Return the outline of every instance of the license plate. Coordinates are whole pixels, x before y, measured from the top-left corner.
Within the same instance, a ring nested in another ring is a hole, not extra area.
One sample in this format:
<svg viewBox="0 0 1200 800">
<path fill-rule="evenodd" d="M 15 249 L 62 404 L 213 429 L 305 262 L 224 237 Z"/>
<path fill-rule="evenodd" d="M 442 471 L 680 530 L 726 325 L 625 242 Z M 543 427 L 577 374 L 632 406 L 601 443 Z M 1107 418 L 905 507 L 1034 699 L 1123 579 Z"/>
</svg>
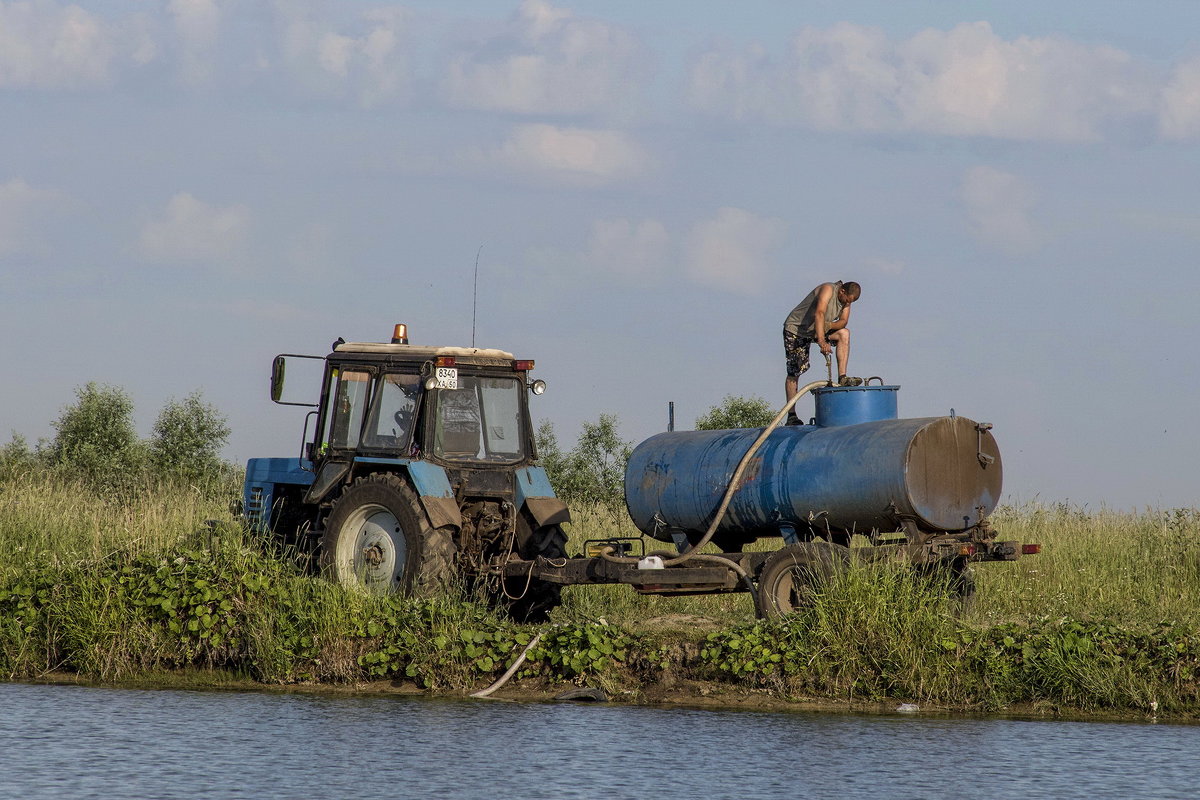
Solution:
<svg viewBox="0 0 1200 800">
<path fill-rule="evenodd" d="M 458 388 L 458 382 L 457 369 L 453 367 L 437 367 L 436 372 L 437 388 L 442 389 L 449 389 L 453 390 Z"/>
</svg>

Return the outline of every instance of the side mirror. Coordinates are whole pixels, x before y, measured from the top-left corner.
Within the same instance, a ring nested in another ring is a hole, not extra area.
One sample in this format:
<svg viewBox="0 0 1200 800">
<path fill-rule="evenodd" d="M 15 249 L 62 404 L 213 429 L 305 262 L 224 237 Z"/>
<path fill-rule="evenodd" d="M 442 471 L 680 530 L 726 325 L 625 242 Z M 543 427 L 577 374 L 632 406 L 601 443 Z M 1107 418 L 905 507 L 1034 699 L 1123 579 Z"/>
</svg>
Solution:
<svg viewBox="0 0 1200 800">
<path fill-rule="evenodd" d="M 271 400 L 277 404 L 316 408 L 318 403 L 283 401 L 286 364 L 287 359 L 303 359 L 320 362 L 326 359 L 321 356 L 316 356 L 284 353 L 276 356 L 273 361 L 271 370 L 270 393 Z M 300 385 L 309 384 L 310 377 L 315 384 L 319 378 L 319 374 L 314 369 L 310 376 L 308 368 L 301 366 L 299 375 Z"/>
<path fill-rule="evenodd" d="M 277 355 L 273 361 L 271 375 L 270 396 L 273 402 L 280 403 L 282 397 L 284 385 L 286 358 L 282 355 Z"/>
</svg>

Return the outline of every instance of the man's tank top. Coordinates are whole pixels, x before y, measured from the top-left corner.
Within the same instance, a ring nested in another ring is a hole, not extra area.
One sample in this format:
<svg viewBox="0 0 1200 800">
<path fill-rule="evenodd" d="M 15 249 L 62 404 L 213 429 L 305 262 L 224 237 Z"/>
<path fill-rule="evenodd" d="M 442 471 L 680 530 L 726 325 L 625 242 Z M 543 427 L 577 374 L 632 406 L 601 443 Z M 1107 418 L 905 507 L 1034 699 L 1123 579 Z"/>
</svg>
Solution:
<svg viewBox="0 0 1200 800">
<path fill-rule="evenodd" d="M 821 284 L 806 296 L 792 311 L 785 320 L 784 331 L 810 338 L 814 338 L 816 333 L 815 322 L 815 313 L 817 302 L 817 295 L 826 284 Z M 840 317 L 843 305 L 839 297 L 839 293 L 842 287 L 842 281 L 832 283 L 833 289 L 832 295 L 826 307 L 825 322 L 827 332 L 830 325 Z"/>
</svg>

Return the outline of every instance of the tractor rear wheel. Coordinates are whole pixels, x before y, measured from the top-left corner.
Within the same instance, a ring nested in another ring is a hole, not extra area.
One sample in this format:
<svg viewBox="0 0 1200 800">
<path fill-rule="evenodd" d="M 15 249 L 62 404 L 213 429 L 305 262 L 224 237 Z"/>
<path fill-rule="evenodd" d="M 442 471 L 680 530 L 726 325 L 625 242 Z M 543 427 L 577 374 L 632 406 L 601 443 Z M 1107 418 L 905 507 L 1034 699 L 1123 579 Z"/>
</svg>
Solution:
<svg viewBox="0 0 1200 800">
<path fill-rule="evenodd" d="M 320 564 L 341 585 L 357 586 L 376 594 L 397 593 L 425 597 L 443 591 L 453 584 L 455 547 L 450 528 L 435 529 L 430 526 L 415 493 L 402 477 L 386 473 L 377 473 L 357 479 L 335 502 L 326 522 L 321 541 Z"/>
<path fill-rule="evenodd" d="M 848 548 L 824 542 L 803 542 L 786 546 L 775 552 L 764 562 L 758 581 L 758 617 L 763 618 L 774 618 L 788 614 L 812 604 L 817 587 L 848 561 Z"/>
<path fill-rule="evenodd" d="M 505 604 L 509 614 L 515 621 L 527 623 L 540 623 L 548 620 L 550 612 L 561 604 L 562 585 L 535 578 L 517 578 L 506 579 L 504 586 Z M 567 558 L 567 537 L 560 525 L 550 525 L 535 529 L 527 536 L 520 537 L 526 542 L 518 554 L 523 558 L 531 561 L 540 556 L 555 560 Z M 518 524 L 525 528 L 533 527 L 522 515 Z"/>
</svg>

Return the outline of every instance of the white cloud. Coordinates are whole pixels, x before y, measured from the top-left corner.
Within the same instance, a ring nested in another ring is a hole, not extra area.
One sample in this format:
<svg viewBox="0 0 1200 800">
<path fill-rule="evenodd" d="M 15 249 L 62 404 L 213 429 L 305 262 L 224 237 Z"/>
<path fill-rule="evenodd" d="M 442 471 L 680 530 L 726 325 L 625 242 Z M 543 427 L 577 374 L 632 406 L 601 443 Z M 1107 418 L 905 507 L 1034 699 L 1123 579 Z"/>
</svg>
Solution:
<svg viewBox="0 0 1200 800">
<path fill-rule="evenodd" d="M 40 239 L 36 230 L 38 220 L 57 206 L 61 198 L 56 192 L 32 187 L 22 179 L 16 178 L 0 184 L 0 257 L 39 248 Z"/>
<path fill-rule="evenodd" d="M 628 105 L 641 73 L 641 47 L 633 35 L 622 28 L 602 21 L 575 17 L 570 11 L 553 7 L 544 0 L 524 0 L 503 33 L 482 44 L 474 41 L 451 58 L 442 87 L 448 103 L 460 107 L 528 113 L 575 113 L 610 110 Z"/>
<path fill-rule="evenodd" d="M 699 283 L 747 294 L 754 294 L 765 284 L 770 268 L 769 254 L 782 242 L 786 228 L 784 221 L 774 218 L 763 218 L 741 209 L 727 207 L 719 209 L 714 218 L 697 223 L 690 232 L 685 244 L 685 269 Z"/>
<path fill-rule="evenodd" d="M 1159 119 L 1159 128 L 1162 136 L 1167 139 L 1189 139 L 1200 135 L 1200 58 L 1177 64 L 1169 81 L 1162 91 Z"/>
<path fill-rule="evenodd" d="M 984 243 L 1014 254 L 1028 252 L 1037 246 L 1040 236 L 1032 218 L 1034 198 L 1031 188 L 1018 176 L 987 166 L 976 166 L 967 171 L 962 182 L 962 197 L 972 234 Z"/>
<path fill-rule="evenodd" d="M 599 184 L 633 177 L 643 173 L 649 166 L 649 158 L 643 149 L 625 134 L 617 131 L 560 127 L 543 124 L 517 125 L 506 140 L 492 148 L 478 148 L 464 152 L 459 159 L 467 165 L 478 165 L 507 172 L 575 183 Z"/>
<path fill-rule="evenodd" d="M 594 221 L 587 248 L 589 262 L 600 272 L 611 275 L 636 278 L 643 282 L 648 282 L 668 271 L 671 266 L 671 240 L 665 226 L 657 220 L 647 219 L 637 222 L 622 218 Z"/>
<path fill-rule="evenodd" d="M 36 0 L 32 2 L 0 2 L 0 87 L 73 88 L 107 83 L 116 49 L 116 32 L 101 19 L 74 5 L 63 7 L 47 0 Z"/>
<path fill-rule="evenodd" d="M 180 44 L 180 64 L 184 80 L 195 85 L 209 79 L 213 66 L 213 49 L 217 42 L 221 22 L 222 10 L 216 0 L 170 0 L 168 11 L 173 16 L 175 28 Z"/>
<path fill-rule="evenodd" d="M 987 22 L 959 25 L 947 31 L 929 29 L 903 41 L 890 41 L 881 30 L 842 22 L 828 29 L 806 28 L 796 35 L 784 57 L 775 59 L 759 46 L 737 54 L 714 49 L 700 55 L 691 68 L 690 97 L 695 108 L 720 116 L 810 126 L 818 129 L 887 132 L 912 131 L 947 135 L 1075 141 L 1099 138 L 1110 122 L 1152 112 L 1153 84 L 1145 69 L 1120 50 L 1102 45 L 1086 45 L 1059 38 L 1020 37 L 1007 42 L 995 34 Z"/>
<path fill-rule="evenodd" d="M 140 235 L 139 246 L 140 252 L 147 260 L 165 262 L 194 261 L 210 262 L 236 258 L 244 247 L 250 224 L 250 213 L 244 205 L 217 207 L 208 204 L 185 192 L 172 197 L 160 218 L 145 225 Z"/>
<path fill-rule="evenodd" d="M 276 8 L 283 26 L 282 39 L 283 57 L 293 77 L 317 92 L 351 92 L 363 106 L 370 107 L 403 96 L 408 87 L 409 71 L 407 52 L 403 46 L 408 14 L 401 8 L 374 9 L 361 14 L 353 32 L 342 31 L 312 19 L 301 7 L 277 2 Z"/>
</svg>

